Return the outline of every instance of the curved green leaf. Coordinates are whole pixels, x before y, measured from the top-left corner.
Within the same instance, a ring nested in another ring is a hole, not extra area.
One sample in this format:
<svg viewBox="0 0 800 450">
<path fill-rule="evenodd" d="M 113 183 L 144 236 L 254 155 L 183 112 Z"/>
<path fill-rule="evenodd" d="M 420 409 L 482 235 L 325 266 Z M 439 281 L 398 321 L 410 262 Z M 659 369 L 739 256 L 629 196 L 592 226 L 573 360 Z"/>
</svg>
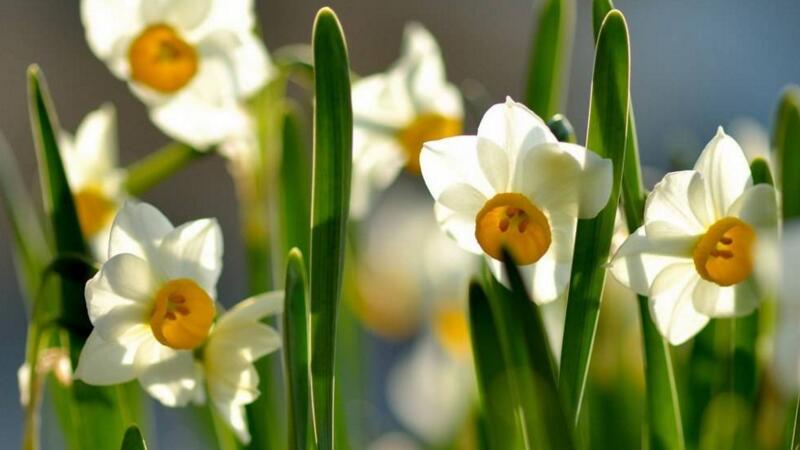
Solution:
<svg viewBox="0 0 800 450">
<path fill-rule="evenodd" d="M 330 8 L 322 8 L 317 15 L 312 39 L 315 69 L 314 137 L 313 160 L 309 287 L 311 318 L 310 336 L 311 340 L 311 382 L 315 436 L 320 449 L 328 450 L 334 448 L 334 369 L 337 308 L 341 298 L 342 278 L 344 264 L 346 232 L 349 207 L 352 154 L 352 114 L 347 51 L 342 30 L 337 17 Z"/>
<path fill-rule="evenodd" d="M 575 15 L 575 9 L 574 0 L 545 0 L 539 12 L 538 26 L 531 49 L 526 90 L 526 104 L 541 117 L 549 118 L 561 109 L 566 85 L 568 80 L 568 68 L 574 31 Z"/>
<path fill-rule="evenodd" d="M 800 86 L 790 86 L 784 92 L 781 98 L 776 117 L 776 121 L 773 134 L 773 146 L 777 151 L 778 186 L 782 194 L 782 208 L 784 220 L 800 217 Z"/>
<path fill-rule="evenodd" d="M 619 11 L 614 10 L 605 18 L 598 37 L 590 102 L 590 113 L 586 147 L 613 162 L 613 185 L 608 204 L 595 218 L 579 220 L 576 233 L 574 257 L 570 283 L 563 341 L 559 387 L 573 423 L 577 425 L 580 412 L 605 279 L 606 268 L 619 198 L 627 135 L 629 96 L 629 46 L 627 25 L 623 16 Z"/>
</svg>

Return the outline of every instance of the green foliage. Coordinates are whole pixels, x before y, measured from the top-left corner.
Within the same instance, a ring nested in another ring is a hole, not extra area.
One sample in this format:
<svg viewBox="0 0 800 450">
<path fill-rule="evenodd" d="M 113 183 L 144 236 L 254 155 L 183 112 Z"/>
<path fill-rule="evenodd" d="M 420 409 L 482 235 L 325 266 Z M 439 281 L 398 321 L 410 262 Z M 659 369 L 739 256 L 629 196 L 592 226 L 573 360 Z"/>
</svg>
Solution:
<svg viewBox="0 0 800 450">
<path fill-rule="evenodd" d="M 131 425 L 126 431 L 121 445 L 120 450 L 147 450 L 146 444 L 139 429 L 136 425 Z"/>
<path fill-rule="evenodd" d="M 576 425 L 578 420 L 595 333 L 606 272 L 605 265 L 608 259 L 618 202 L 624 162 L 628 121 L 629 91 L 629 50 L 627 26 L 623 15 L 615 10 L 608 14 L 598 35 L 591 95 L 587 142 L 587 148 L 612 161 L 614 170 L 612 192 L 607 205 L 594 219 L 579 219 L 575 241 L 575 249 L 570 283 L 562 352 L 559 387 L 569 414 Z"/>
<path fill-rule="evenodd" d="M 574 0 L 546 0 L 540 8 L 538 26 L 534 38 L 529 59 L 528 77 L 526 89 L 526 104 L 541 117 L 549 118 L 561 109 L 565 90 L 564 86 L 568 80 L 567 73 L 574 31 L 575 15 L 575 9 Z"/>
<path fill-rule="evenodd" d="M 315 434 L 319 448 L 326 450 L 334 447 L 333 419 L 335 342 L 337 310 L 341 294 L 350 193 L 350 182 L 352 159 L 352 114 L 347 50 L 339 21 L 332 10 L 324 7 L 317 15 L 312 39 L 314 56 L 315 76 L 314 133 L 309 279 L 312 395 Z"/>
</svg>

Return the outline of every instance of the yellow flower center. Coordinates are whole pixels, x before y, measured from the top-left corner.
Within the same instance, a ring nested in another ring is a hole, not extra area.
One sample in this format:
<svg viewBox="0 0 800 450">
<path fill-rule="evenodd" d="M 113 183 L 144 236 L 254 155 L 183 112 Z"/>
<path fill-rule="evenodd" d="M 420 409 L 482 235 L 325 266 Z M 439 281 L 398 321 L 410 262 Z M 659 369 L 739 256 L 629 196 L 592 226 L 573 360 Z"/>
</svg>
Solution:
<svg viewBox="0 0 800 450">
<path fill-rule="evenodd" d="M 748 225 L 735 217 L 726 217 L 714 223 L 700 239 L 693 250 L 693 258 L 697 272 L 704 279 L 715 283 L 721 286 L 730 286 L 743 281 L 751 275 L 753 268 L 753 249 L 756 238 L 755 231 Z"/>
<path fill-rule="evenodd" d="M 447 117 L 436 113 L 426 113 L 418 116 L 409 124 L 398 132 L 397 137 L 407 157 L 406 169 L 411 173 L 419 175 L 420 171 L 419 156 L 422 148 L 425 142 L 446 138 L 460 134 L 462 130 L 462 120 Z"/>
<path fill-rule="evenodd" d="M 132 43 L 128 53 L 133 79 L 163 93 L 172 93 L 185 86 L 197 72 L 198 64 L 198 59 L 196 51 L 191 45 L 184 41 L 172 27 L 162 24 L 148 26 Z"/>
<path fill-rule="evenodd" d="M 106 196 L 98 189 L 90 187 L 81 190 L 74 194 L 73 198 L 81 230 L 84 236 L 89 238 L 94 236 L 108 225 L 113 218 L 116 207 L 115 203 Z"/>
<path fill-rule="evenodd" d="M 208 335 L 215 313 L 214 303 L 207 293 L 192 280 L 183 278 L 171 280 L 164 284 L 156 294 L 155 307 L 151 315 L 150 324 L 154 335 L 158 341 L 167 346 L 176 349 L 193 349 L 202 344 Z"/>
<path fill-rule="evenodd" d="M 437 312 L 434 321 L 434 328 L 436 335 L 443 346 L 448 352 L 457 357 L 466 357 L 469 353 L 471 349 L 471 345 L 469 333 L 469 329 L 466 316 L 462 310 L 454 307 L 443 308 Z"/>
<path fill-rule="evenodd" d="M 476 217 L 476 229 L 475 236 L 482 249 L 490 256 L 498 260 L 502 260 L 502 247 L 507 247 L 518 264 L 525 265 L 537 262 L 547 251 L 551 244 L 551 232 L 550 225 L 543 212 L 522 194 L 514 193 L 501 193 L 488 200 Z"/>
</svg>

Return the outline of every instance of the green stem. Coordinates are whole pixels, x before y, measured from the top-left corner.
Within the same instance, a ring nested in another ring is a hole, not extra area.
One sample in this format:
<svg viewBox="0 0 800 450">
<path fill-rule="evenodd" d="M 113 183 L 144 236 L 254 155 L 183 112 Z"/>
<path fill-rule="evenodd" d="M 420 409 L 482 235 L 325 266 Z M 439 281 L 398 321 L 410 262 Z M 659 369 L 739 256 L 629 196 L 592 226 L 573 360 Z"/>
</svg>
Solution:
<svg viewBox="0 0 800 450">
<path fill-rule="evenodd" d="M 193 161 L 213 152 L 211 150 L 204 152 L 195 149 L 185 144 L 177 142 L 172 142 L 129 167 L 126 179 L 124 183 L 125 190 L 131 195 L 138 196 L 170 177 Z"/>
</svg>

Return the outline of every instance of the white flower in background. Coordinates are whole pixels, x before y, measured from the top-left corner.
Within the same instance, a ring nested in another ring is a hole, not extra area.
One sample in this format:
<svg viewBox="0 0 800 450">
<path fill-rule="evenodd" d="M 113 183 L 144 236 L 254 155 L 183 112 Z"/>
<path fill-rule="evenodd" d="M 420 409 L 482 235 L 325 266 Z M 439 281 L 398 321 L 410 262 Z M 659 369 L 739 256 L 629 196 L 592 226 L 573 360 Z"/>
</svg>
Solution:
<svg viewBox="0 0 800 450">
<path fill-rule="evenodd" d="M 389 192 L 365 225 L 367 231 L 359 266 L 359 295 L 355 310 L 367 328 L 385 338 L 396 340 L 407 338 L 419 330 L 443 300 L 452 301 L 466 297 L 469 278 L 478 268 L 478 258 L 460 248 L 437 229 L 434 215 L 427 195 L 406 183 L 402 183 Z"/>
<path fill-rule="evenodd" d="M 749 161 L 751 162 L 758 158 L 761 158 L 768 162 L 772 162 L 772 153 L 770 150 L 769 134 L 760 123 L 750 118 L 740 118 L 732 121 L 729 126 L 730 136 L 739 143 Z"/>
<path fill-rule="evenodd" d="M 117 167 L 118 146 L 117 139 L 116 114 L 113 106 L 107 103 L 86 116 L 79 126 L 75 136 L 63 131 L 59 137 L 59 148 L 70 187 L 72 191 L 82 233 L 89 243 L 96 258 L 102 261 L 106 256 L 109 234 L 114 217 L 124 198 L 122 186 L 125 172 Z"/>
<path fill-rule="evenodd" d="M 634 232 L 617 252 L 611 265 L 612 274 L 623 284 L 640 294 L 650 296 L 652 316 L 660 332 L 674 345 L 683 343 L 698 333 L 712 317 L 728 317 L 749 314 L 759 305 L 762 295 L 753 273 L 757 243 L 774 232 L 777 221 L 776 195 L 774 188 L 766 184 L 754 186 L 747 161 L 740 146 L 720 129 L 701 154 L 693 170 L 668 173 L 648 197 L 645 209 L 644 225 Z"/>
<path fill-rule="evenodd" d="M 353 191 L 351 203 L 351 213 L 355 218 L 366 214 L 373 192 L 385 189 L 397 176 L 404 166 L 411 173 L 419 174 L 419 154 L 424 142 L 461 134 L 463 119 L 463 108 L 460 94 L 455 86 L 447 82 L 440 49 L 432 35 L 420 24 L 412 23 L 406 26 L 403 38 L 402 56 L 387 72 L 366 77 L 355 82 L 352 91 L 352 101 L 354 121 L 353 142 Z"/>
<path fill-rule="evenodd" d="M 436 213 L 440 226 L 463 248 L 477 254 L 486 254 L 493 275 L 503 282 L 507 282 L 501 262 L 503 246 L 507 246 L 519 265 L 523 277 L 537 303 L 551 302 L 563 294 L 569 281 L 577 219 L 595 217 L 608 203 L 612 186 L 612 162 L 578 145 L 558 142 L 541 119 L 524 106 L 508 98 L 506 103 L 492 106 L 483 117 L 476 136 L 460 136 L 426 143 L 420 157 L 423 178 L 436 201 Z"/>
<path fill-rule="evenodd" d="M 247 116 L 240 107 L 241 102 L 262 87 L 271 74 L 271 64 L 265 47 L 254 31 L 256 21 L 252 0 L 81 0 L 81 15 L 88 43 L 94 54 L 104 61 L 116 76 L 128 82 L 134 93 L 149 107 L 151 120 L 170 137 L 202 149 L 220 142 L 241 127 Z"/>
<path fill-rule="evenodd" d="M 150 394 L 167 406 L 182 406 L 193 400 L 200 401 L 203 395 L 199 369 L 195 363 L 192 351 L 204 343 L 212 326 L 215 313 L 216 284 L 222 268 L 222 234 L 214 219 L 201 219 L 174 227 L 165 216 L 149 204 L 127 202 L 119 212 L 111 229 L 107 260 L 93 278 L 87 282 L 85 291 L 88 314 L 94 328 L 81 352 L 75 378 L 94 385 L 111 385 L 137 379 Z"/>
<path fill-rule="evenodd" d="M 258 388 L 259 378 L 253 363 L 260 358 L 278 349 L 281 344 L 280 334 L 273 328 L 260 322 L 266 317 L 282 313 L 284 296 L 282 292 L 271 292 L 242 301 L 228 311 L 222 314 L 214 326 L 202 351 L 200 361 L 207 386 L 210 400 L 220 415 L 233 430 L 240 441 L 246 444 L 250 442 L 250 436 L 246 421 L 244 407 L 257 399 L 260 394 Z"/>
<path fill-rule="evenodd" d="M 800 221 L 796 220 L 785 225 L 781 239 L 780 246 L 773 245 L 771 257 L 762 274 L 761 280 L 768 281 L 775 281 L 778 286 L 778 309 L 775 353 L 774 357 L 778 383 L 784 393 L 793 394 L 800 392 L 800 326 L 800 279 L 797 275 L 797 268 L 800 264 Z"/>
</svg>

